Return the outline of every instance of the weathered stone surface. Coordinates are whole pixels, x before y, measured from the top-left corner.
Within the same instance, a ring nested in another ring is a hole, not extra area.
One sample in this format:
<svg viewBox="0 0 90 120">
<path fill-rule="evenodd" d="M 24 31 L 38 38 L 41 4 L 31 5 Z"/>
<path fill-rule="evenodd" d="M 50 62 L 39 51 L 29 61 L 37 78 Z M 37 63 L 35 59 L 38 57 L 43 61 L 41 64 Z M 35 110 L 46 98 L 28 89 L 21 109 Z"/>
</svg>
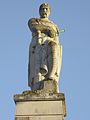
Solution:
<svg viewBox="0 0 90 120">
<path fill-rule="evenodd" d="M 55 116 L 33 116 L 25 117 L 21 117 L 19 116 L 14 119 L 17 120 L 63 120 L 63 116 L 57 115 Z"/>
<path fill-rule="evenodd" d="M 15 117 L 15 120 L 31 120 L 31 119 L 29 119 L 29 117 L 21 117 L 19 116 L 19 117 Z M 32 120 L 34 120 L 32 119 Z"/>
<path fill-rule="evenodd" d="M 16 95 L 14 96 L 14 100 L 16 104 L 15 120 L 63 120 L 64 116 L 66 116 L 66 112 L 65 97 L 63 93 L 54 94 L 50 93 L 52 94 L 47 93 L 49 94 L 42 93 L 39 89 L 38 92 L 37 90 L 35 94 L 35 91 L 24 91 L 23 94 Z"/>
<path fill-rule="evenodd" d="M 22 98 L 24 99 L 23 101 L 18 97 L 19 100 L 14 101 L 16 102 L 16 109 L 15 116 L 15 120 L 63 120 L 64 116 L 66 116 L 66 110 L 65 99 L 64 94 L 61 94 L 61 97 L 58 93 L 58 95 L 53 95 L 53 97 L 47 96 L 49 97 L 36 97 L 35 95 L 35 99 L 33 95 L 31 100 L 29 99 L 27 99 L 31 97 L 29 95 L 28 98 L 26 99 Z"/>
<path fill-rule="evenodd" d="M 14 95 L 14 100 L 16 104 L 16 102 L 20 102 L 33 101 L 43 101 L 41 100 L 46 101 L 55 101 L 53 100 L 59 101 L 63 101 L 64 103 L 65 99 L 64 93 L 53 93 L 55 94 L 51 93 L 45 93 L 43 94 L 42 90 L 38 90 L 36 91 L 24 91 L 22 94 L 18 94 Z"/>
<path fill-rule="evenodd" d="M 65 101 L 65 97 L 63 93 L 55 94 L 48 95 L 48 93 L 46 96 L 42 95 L 44 96 L 39 96 L 42 94 L 40 93 L 38 94 L 32 93 L 32 95 L 29 93 L 32 91 L 25 91 L 23 94 L 19 95 L 15 95 L 14 100 L 16 104 L 16 111 L 15 115 L 18 116 L 45 116 L 49 115 L 49 116 L 51 115 L 52 116 L 56 115 L 54 116 L 59 115 L 66 116 L 66 108 Z"/>
<path fill-rule="evenodd" d="M 29 56 L 28 73 L 28 84 L 31 88 L 31 90 L 34 90 L 43 89 L 41 81 L 52 80 L 57 82 L 57 84 L 56 85 L 52 84 L 52 89 L 54 89 L 53 87 L 57 86 L 57 88 L 56 90 L 58 94 L 58 84 L 59 76 L 61 68 L 62 58 L 62 48 L 61 44 L 60 44 L 58 39 L 59 31 L 58 27 L 51 21 L 48 18 L 50 14 L 50 6 L 47 4 L 42 4 L 40 7 L 39 11 L 40 15 L 40 18 L 31 18 L 28 23 L 28 25 L 32 33 L 32 40 L 30 44 L 29 51 Z M 48 92 L 50 91 L 49 87 L 46 87 L 48 88 L 43 90 L 45 90 L 49 89 Z M 49 85 L 51 85 L 50 83 Z M 51 86 L 50 87 L 51 89 Z"/>
<path fill-rule="evenodd" d="M 57 26 L 51 21 L 48 18 L 50 14 L 50 6 L 47 4 L 45 3 L 41 5 L 39 10 L 40 16 L 40 18 L 33 18 L 29 20 L 28 25 L 32 33 L 32 40 L 29 49 L 29 55 L 28 74 L 28 84 L 31 88 L 31 92 L 30 90 L 25 91 L 21 94 L 14 95 L 14 100 L 16 105 L 15 120 L 63 120 L 66 115 L 66 108 L 65 101 L 65 97 L 63 93 L 58 93 L 58 86 L 59 74 L 61 69 L 62 57 L 62 47 L 58 40 L 59 32 L 60 32 Z"/>
<path fill-rule="evenodd" d="M 23 116 L 29 115 L 27 116 L 32 115 L 41 115 L 39 116 L 44 115 L 57 115 L 55 114 L 59 115 L 63 115 L 64 113 L 63 114 L 64 110 L 63 111 L 64 107 L 62 101 L 30 101 L 28 102 L 17 102 L 16 105 L 16 115 L 23 115 L 21 116 L 25 115 Z"/>
<path fill-rule="evenodd" d="M 37 83 L 32 86 L 32 90 L 40 90 L 44 93 L 42 94 L 47 93 L 57 93 L 58 89 L 57 86 L 57 82 L 54 80 L 45 80 L 41 81 Z"/>
</svg>

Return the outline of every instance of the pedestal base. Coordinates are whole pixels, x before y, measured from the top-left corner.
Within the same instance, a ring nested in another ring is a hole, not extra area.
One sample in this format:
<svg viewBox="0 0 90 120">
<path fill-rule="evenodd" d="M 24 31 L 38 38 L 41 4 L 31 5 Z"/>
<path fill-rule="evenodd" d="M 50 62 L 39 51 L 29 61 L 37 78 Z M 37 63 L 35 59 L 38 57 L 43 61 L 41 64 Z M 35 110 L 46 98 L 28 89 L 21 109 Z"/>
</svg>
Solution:
<svg viewBox="0 0 90 120">
<path fill-rule="evenodd" d="M 16 117 L 15 120 L 63 120 L 63 117 L 61 116 L 33 116 L 29 117 Z"/>
<path fill-rule="evenodd" d="M 33 95 L 32 96 L 28 95 L 16 95 L 14 96 L 14 100 L 16 104 L 15 120 L 63 120 L 66 115 L 66 111 L 65 98 L 63 93 L 58 93 L 60 94 L 54 94 L 45 96 Z"/>
</svg>

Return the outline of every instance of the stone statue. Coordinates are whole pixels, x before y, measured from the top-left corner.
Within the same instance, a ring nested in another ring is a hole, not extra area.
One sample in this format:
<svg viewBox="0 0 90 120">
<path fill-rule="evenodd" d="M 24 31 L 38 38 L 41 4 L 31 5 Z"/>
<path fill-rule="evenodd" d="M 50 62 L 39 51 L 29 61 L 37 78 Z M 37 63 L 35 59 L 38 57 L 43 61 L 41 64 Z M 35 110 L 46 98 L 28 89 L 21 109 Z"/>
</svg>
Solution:
<svg viewBox="0 0 90 120">
<path fill-rule="evenodd" d="M 50 14 L 50 6 L 48 4 L 44 3 L 40 6 L 39 10 L 40 18 L 32 18 L 28 21 L 28 25 L 32 33 L 32 40 L 30 44 L 29 51 L 29 56 L 28 73 L 28 84 L 31 88 L 32 90 L 37 89 L 35 90 L 39 89 L 40 85 L 38 88 L 39 83 L 42 81 L 49 81 L 47 80 L 55 81 L 56 84 L 58 83 L 60 71 L 61 70 L 62 54 L 62 47 L 58 39 L 59 34 L 59 30 L 57 26 L 51 21 L 48 18 Z M 59 85 L 55 85 L 57 86 Z"/>
<path fill-rule="evenodd" d="M 31 88 L 31 90 L 27 90 L 22 92 L 24 93 L 14 95 L 14 100 L 16 105 L 15 120 L 63 120 L 67 113 L 66 114 L 66 109 L 65 98 L 64 93 L 59 93 L 58 88 L 58 81 L 60 76 L 59 76 L 61 68 L 62 56 L 62 47 L 58 39 L 59 34 L 59 30 L 55 24 L 51 21 L 48 18 L 50 14 L 50 8 L 48 4 L 44 3 L 39 7 L 40 18 L 33 18 L 28 21 L 28 24 L 30 29 L 32 33 L 32 40 L 30 44 L 29 51 L 29 55 L 28 74 L 28 84 Z M 62 31 L 60 30 L 60 32 L 64 32 Z"/>
</svg>

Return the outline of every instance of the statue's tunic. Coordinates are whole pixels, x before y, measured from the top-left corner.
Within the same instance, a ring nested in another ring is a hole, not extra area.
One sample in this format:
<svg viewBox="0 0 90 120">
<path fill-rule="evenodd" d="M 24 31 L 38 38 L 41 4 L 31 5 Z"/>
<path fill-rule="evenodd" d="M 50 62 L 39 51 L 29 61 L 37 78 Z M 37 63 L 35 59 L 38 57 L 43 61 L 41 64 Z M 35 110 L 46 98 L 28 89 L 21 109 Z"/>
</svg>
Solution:
<svg viewBox="0 0 90 120">
<path fill-rule="evenodd" d="M 60 70 L 61 69 L 62 53 L 62 47 L 59 42 L 58 37 L 58 29 L 56 25 L 52 22 L 47 19 L 35 18 L 33 18 L 29 20 L 28 24 L 30 29 L 32 33 L 32 40 L 30 44 L 29 51 L 29 56 L 28 73 L 28 83 L 31 87 L 36 83 L 40 81 L 50 79 L 54 80 L 58 82 Z"/>
</svg>

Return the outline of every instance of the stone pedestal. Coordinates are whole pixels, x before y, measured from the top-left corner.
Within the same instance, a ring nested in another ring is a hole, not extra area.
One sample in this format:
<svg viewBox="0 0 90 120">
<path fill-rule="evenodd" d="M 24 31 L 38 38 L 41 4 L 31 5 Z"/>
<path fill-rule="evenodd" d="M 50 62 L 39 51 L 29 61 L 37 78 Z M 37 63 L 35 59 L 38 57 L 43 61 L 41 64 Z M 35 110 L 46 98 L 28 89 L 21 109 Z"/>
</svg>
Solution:
<svg viewBox="0 0 90 120">
<path fill-rule="evenodd" d="M 44 95 L 40 96 L 39 94 L 31 94 L 33 95 L 29 94 L 25 95 L 25 93 L 21 95 L 16 95 L 14 96 L 14 100 L 16 104 L 15 120 L 64 120 L 64 118 L 66 115 L 66 111 L 65 98 L 63 93 L 56 94 L 52 94 L 43 96 Z"/>
</svg>

